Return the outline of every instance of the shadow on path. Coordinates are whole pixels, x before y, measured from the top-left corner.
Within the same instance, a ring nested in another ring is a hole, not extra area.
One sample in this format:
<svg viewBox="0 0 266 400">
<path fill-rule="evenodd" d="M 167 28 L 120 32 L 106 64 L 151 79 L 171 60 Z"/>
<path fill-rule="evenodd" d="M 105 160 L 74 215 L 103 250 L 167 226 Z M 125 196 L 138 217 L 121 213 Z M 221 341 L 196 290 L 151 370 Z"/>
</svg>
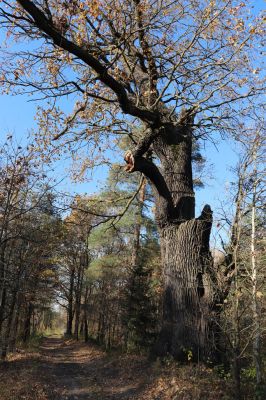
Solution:
<svg viewBox="0 0 266 400">
<path fill-rule="evenodd" d="M 108 355 L 98 348 L 93 344 L 88 345 L 81 343 L 77 343 L 71 340 L 67 341 L 56 337 L 50 337 L 44 339 L 37 357 L 29 355 L 29 359 L 15 360 L 9 363 L 9 368 L 15 367 L 17 370 L 30 368 L 34 374 L 34 379 L 38 380 L 43 386 L 49 389 L 49 400 L 114 400 L 141 399 L 141 393 L 143 389 L 149 381 L 149 376 L 148 372 L 149 366 L 145 360 L 135 356 L 123 356 L 114 358 Z"/>
</svg>

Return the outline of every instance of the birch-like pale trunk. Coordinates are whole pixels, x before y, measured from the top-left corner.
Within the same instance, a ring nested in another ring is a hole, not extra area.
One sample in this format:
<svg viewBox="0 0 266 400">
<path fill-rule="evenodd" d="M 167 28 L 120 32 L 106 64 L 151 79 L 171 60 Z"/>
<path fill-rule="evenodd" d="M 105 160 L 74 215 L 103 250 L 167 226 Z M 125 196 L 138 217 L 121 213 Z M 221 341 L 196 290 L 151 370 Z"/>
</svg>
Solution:
<svg viewBox="0 0 266 400">
<path fill-rule="evenodd" d="M 256 212 L 257 190 L 258 177 L 257 176 L 257 165 L 256 145 L 252 156 L 253 160 L 253 181 L 252 192 L 251 215 L 251 233 L 250 250 L 251 270 L 252 292 L 252 309 L 254 326 L 253 349 L 253 355 L 254 363 L 256 370 L 256 382 L 258 387 L 262 383 L 262 379 L 261 352 L 261 347 L 260 345 L 261 337 L 260 314 L 257 296 L 258 288 L 257 272 L 256 251 Z"/>
</svg>

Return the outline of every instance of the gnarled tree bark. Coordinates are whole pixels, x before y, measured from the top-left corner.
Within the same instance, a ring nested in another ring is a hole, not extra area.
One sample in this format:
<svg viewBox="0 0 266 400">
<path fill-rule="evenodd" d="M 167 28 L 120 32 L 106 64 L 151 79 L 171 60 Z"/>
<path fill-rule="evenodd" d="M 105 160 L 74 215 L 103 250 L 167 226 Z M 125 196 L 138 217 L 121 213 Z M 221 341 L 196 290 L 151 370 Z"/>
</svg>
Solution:
<svg viewBox="0 0 266 400">
<path fill-rule="evenodd" d="M 163 304 L 163 313 L 161 331 L 155 349 L 157 355 L 163 356 L 170 354 L 176 358 L 183 359 L 188 357 L 198 359 L 206 359 L 212 355 L 213 349 L 210 342 L 212 323 L 212 313 L 214 309 L 214 300 L 211 269 L 212 265 L 212 259 L 209 248 L 209 240 L 212 223 L 212 213 L 210 206 L 206 205 L 199 218 L 195 218 L 195 204 L 192 175 L 192 125 L 193 119 L 188 112 L 183 112 L 180 118 L 181 123 L 176 125 L 168 123 L 150 132 L 133 152 L 127 152 L 125 156 L 128 172 L 141 171 L 149 179 L 154 190 L 156 206 L 156 218 L 160 235 L 164 285 Z M 159 160 L 159 167 L 144 155 L 149 150 L 153 150 Z"/>
</svg>

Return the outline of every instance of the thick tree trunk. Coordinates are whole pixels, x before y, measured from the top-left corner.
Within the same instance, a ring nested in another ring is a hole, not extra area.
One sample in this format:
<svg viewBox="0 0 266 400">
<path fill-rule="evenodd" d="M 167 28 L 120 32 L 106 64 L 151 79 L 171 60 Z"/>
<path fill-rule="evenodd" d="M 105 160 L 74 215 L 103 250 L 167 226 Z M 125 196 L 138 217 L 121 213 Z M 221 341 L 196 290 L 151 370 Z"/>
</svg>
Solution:
<svg viewBox="0 0 266 400">
<path fill-rule="evenodd" d="M 7 320 L 5 332 L 3 336 L 2 350 L 1 354 L 1 358 L 4 359 L 6 358 L 8 351 L 10 351 L 10 343 L 12 326 L 12 324 L 14 329 L 14 316 L 16 308 L 17 303 L 18 287 L 19 283 L 18 283 L 12 294 L 11 305 L 10 303 L 9 314 Z"/>
<path fill-rule="evenodd" d="M 161 230 L 161 241 L 164 282 L 163 315 L 162 327 L 159 340 L 156 346 L 156 351 L 158 355 L 163 355 L 170 354 L 175 357 L 181 359 L 187 358 L 202 359 L 208 357 L 210 352 L 210 345 L 208 337 L 209 331 L 210 303 L 212 299 L 211 287 L 206 273 L 207 273 L 211 265 L 211 256 L 209 252 L 209 243 L 210 221 L 198 219 L 192 219 L 177 226 L 173 226 L 167 227 Z"/>
<path fill-rule="evenodd" d="M 156 217 L 161 239 L 162 266 L 164 285 L 162 325 L 158 341 L 154 349 L 156 355 L 163 356 L 169 354 L 177 358 L 202 360 L 207 358 L 212 352 L 212 346 L 209 340 L 214 325 L 211 324 L 211 318 L 214 306 L 212 259 L 209 249 L 209 240 L 212 222 L 212 213 L 210 206 L 206 205 L 199 218 L 195 218 L 195 198 L 193 189 L 192 168 L 192 134 L 193 118 L 188 110 L 180 114 L 179 124 L 168 122 L 158 128 L 152 128 L 138 145 L 134 152 L 127 152 L 125 158 L 128 172 L 141 171 L 148 178 L 154 190 L 156 209 Z M 151 147 L 160 162 L 157 166 L 151 159 L 143 156 Z"/>
</svg>

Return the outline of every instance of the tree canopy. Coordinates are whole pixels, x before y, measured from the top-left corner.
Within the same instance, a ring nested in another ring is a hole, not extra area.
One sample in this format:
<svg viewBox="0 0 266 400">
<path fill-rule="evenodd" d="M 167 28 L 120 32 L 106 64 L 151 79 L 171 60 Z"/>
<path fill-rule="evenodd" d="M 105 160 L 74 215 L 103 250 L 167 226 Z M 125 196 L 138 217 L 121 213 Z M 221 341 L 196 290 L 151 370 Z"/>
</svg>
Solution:
<svg viewBox="0 0 266 400">
<path fill-rule="evenodd" d="M 107 139 L 131 133 L 132 125 L 147 124 L 153 127 L 169 123 L 180 124 L 180 112 L 184 107 L 189 115 L 196 115 L 192 123 L 195 137 L 206 137 L 215 131 L 232 132 L 236 120 L 242 120 L 249 103 L 248 99 L 256 97 L 263 89 L 260 52 L 263 45 L 263 17 L 252 15 L 248 2 L 229 0 L 208 1 L 204 0 L 187 1 L 92 1 L 25 1 L 2 1 L 0 13 L 2 26 L 6 28 L 7 40 L 15 43 L 14 51 L 5 50 L 1 66 L 1 83 L 5 92 L 11 90 L 17 93 L 29 93 L 46 100 L 46 104 L 41 104 L 38 114 L 41 131 L 36 134 L 42 147 L 56 138 L 62 138 L 63 143 L 74 148 L 81 143 L 91 144 L 91 154 L 85 163 L 87 167 L 93 164 L 93 154 L 100 156 L 107 145 L 102 143 Z M 63 98 L 71 99 L 73 110 L 69 112 L 69 105 L 64 107 Z M 140 154 L 145 150 L 139 147 Z"/>
</svg>

